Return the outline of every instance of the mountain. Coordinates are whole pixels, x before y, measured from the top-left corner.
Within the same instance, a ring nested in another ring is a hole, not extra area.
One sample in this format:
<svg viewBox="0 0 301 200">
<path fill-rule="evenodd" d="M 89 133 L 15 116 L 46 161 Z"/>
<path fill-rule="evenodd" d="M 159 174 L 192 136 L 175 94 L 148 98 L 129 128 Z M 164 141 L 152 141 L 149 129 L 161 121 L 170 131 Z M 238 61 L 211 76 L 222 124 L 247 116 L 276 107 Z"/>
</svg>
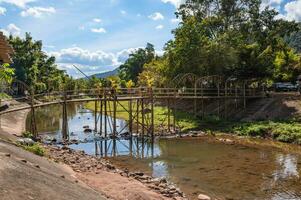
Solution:
<svg viewBox="0 0 301 200">
<path fill-rule="evenodd" d="M 90 76 L 88 77 L 96 76 L 98 78 L 107 78 L 108 77 L 117 75 L 118 73 L 119 68 L 118 68 L 114 69 L 114 70 L 101 73 L 98 73 Z"/>
</svg>

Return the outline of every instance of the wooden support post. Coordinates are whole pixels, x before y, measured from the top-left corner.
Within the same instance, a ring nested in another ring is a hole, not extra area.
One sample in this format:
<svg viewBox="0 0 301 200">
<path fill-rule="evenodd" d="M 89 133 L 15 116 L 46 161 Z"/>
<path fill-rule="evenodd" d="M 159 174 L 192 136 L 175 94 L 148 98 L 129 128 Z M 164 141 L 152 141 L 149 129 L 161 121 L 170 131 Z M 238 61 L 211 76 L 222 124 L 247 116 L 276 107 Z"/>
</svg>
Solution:
<svg viewBox="0 0 301 200">
<path fill-rule="evenodd" d="M 38 135 L 36 125 L 35 111 L 34 104 L 34 94 L 35 93 L 31 92 L 31 132 L 36 140 L 36 137 L 37 139 Z"/>
<path fill-rule="evenodd" d="M 97 113 L 98 113 L 97 109 L 98 111 L 97 106 L 98 106 L 97 103 L 98 103 L 96 99 L 95 102 L 94 108 L 95 106 L 94 111 L 94 121 L 95 125 L 94 130 L 96 134 L 97 132 L 97 125 L 98 118 Z"/>
<path fill-rule="evenodd" d="M 173 130 L 175 134 L 176 132 L 176 95 L 174 96 L 173 105 Z"/>
<path fill-rule="evenodd" d="M 243 89 L 243 104 L 245 110 L 246 108 L 246 84 L 244 80 Z"/>
<path fill-rule="evenodd" d="M 104 151 L 105 157 L 107 157 L 107 149 L 108 151 L 107 146 L 107 139 L 105 139 L 104 143 L 104 147 L 105 153 Z"/>
<path fill-rule="evenodd" d="M 96 141 L 95 144 L 95 154 L 96 156 L 99 155 L 98 152 L 98 146 Z"/>
<path fill-rule="evenodd" d="M 201 102 L 202 106 L 201 104 L 202 108 L 202 119 L 204 119 L 205 112 L 204 109 L 204 95 L 203 82 L 201 85 L 201 93 L 202 101 Z"/>
<path fill-rule="evenodd" d="M 153 92 L 152 87 L 150 92 L 151 104 L 151 135 L 152 141 L 151 140 L 152 144 L 154 140 L 154 103 Z"/>
<path fill-rule="evenodd" d="M 117 96 L 116 91 L 117 90 L 113 89 L 113 138 L 115 139 L 117 136 L 117 125 L 116 120 L 117 104 Z M 116 145 L 116 140 L 115 143 Z"/>
<path fill-rule="evenodd" d="M 220 114 L 220 86 L 219 82 L 217 87 L 218 93 L 218 113 L 219 119 L 221 117 Z"/>
<path fill-rule="evenodd" d="M 196 89 L 197 85 L 195 83 L 194 88 L 194 115 L 197 116 L 197 87 Z"/>
<path fill-rule="evenodd" d="M 170 126 L 171 126 L 170 117 L 170 113 L 171 115 L 170 110 L 170 100 L 168 97 L 167 102 L 168 116 L 167 115 L 168 121 L 168 132 L 170 132 L 171 131 Z"/>
<path fill-rule="evenodd" d="M 227 90 L 227 81 L 225 84 L 225 90 L 224 94 L 225 92 L 224 99 L 224 118 L 227 119 L 227 95 L 228 97 Z"/>
<path fill-rule="evenodd" d="M 105 138 L 107 138 L 107 121 L 108 123 L 107 118 L 107 113 L 108 115 L 107 110 L 107 92 L 105 89 L 104 98 L 104 126 Z"/>
<path fill-rule="evenodd" d="M 130 104 L 128 104 L 129 110 L 129 132 L 132 139 L 133 126 L 133 122 L 132 107 L 132 100 L 130 99 L 128 103 Z"/>
<path fill-rule="evenodd" d="M 63 109 L 63 114 L 62 131 L 63 139 L 66 140 L 68 139 L 68 123 L 67 119 L 68 121 L 67 112 L 67 94 L 68 93 L 64 92 L 64 96 Z"/>
<path fill-rule="evenodd" d="M 136 109 L 136 116 L 137 114 L 136 122 L 137 136 L 139 136 L 139 115 L 140 117 L 139 112 L 140 112 L 139 109 L 139 105 L 140 101 L 138 98 L 136 104 L 137 104 Z"/>
<path fill-rule="evenodd" d="M 100 118 L 100 125 L 99 130 L 100 128 L 99 132 L 102 137 L 103 129 L 103 101 L 100 97 L 100 114 L 99 112 Z"/>
<path fill-rule="evenodd" d="M 142 125 L 142 140 L 144 140 L 145 130 L 145 115 L 144 108 L 145 104 L 144 106 L 145 100 L 144 102 L 144 97 L 142 97 L 141 102 L 141 115 L 142 119 L 141 117 Z"/>
<path fill-rule="evenodd" d="M 100 143 L 100 154 L 102 158 L 103 156 L 103 140 L 101 140 Z"/>
</svg>

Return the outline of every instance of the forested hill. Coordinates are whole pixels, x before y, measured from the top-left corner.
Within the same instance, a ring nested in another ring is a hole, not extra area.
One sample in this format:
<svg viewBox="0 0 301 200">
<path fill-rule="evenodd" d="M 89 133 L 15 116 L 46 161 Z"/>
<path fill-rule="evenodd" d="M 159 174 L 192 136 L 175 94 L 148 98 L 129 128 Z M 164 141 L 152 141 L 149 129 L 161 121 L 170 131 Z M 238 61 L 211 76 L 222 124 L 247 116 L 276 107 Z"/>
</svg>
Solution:
<svg viewBox="0 0 301 200">
<path fill-rule="evenodd" d="M 96 76 L 94 77 L 98 78 L 102 79 L 107 78 L 111 76 L 116 76 L 118 73 L 119 68 L 118 68 L 114 69 L 114 70 L 101 73 L 98 73 L 90 76 L 88 77 Z"/>
</svg>

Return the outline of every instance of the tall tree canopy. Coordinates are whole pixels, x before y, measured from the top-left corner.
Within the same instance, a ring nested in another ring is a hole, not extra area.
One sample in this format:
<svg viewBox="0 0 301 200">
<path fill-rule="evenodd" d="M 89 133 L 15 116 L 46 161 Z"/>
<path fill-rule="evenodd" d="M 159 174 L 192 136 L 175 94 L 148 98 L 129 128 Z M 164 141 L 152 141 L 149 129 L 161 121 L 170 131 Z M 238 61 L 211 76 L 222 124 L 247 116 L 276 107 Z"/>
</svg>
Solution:
<svg viewBox="0 0 301 200">
<path fill-rule="evenodd" d="M 68 78 L 64 71 L 58 69 L 55 63 L 55 58 L 47 56 L 45 52 L 42 51 L 42 41 L 34 41 L 30 34 L 26 32 L 25 38 L 9 36 L 9 42 L 12 46 L 15 52 L 13 56 L 13 62 L 12 66 L 15 70 L 15 74 L 17 79 L 24 82 L 31 87 L 35 89 L 36 92 L 40 92 L 61 89 L 63 82 Z"/>
<path fill-rule="evenodd" d="M 276 18 L 278 13 L 275 10 L 267 8 L 260 10 L 261 0 L 187 0 L 185 4 L 181 5 L 176 14 L 182 21 L 179 26 L 173 32 L 175 38 L 166 44 L 165 49 L 164 62 L 167 60 L 166 69 L 162 71 L 170 79 L 181 73 L 194 73 L 201 76 L 210 75 L 216 75 L 235 76 L 243 78 L 249 78 L 258 77 L 276 79 L 282 77 L 286 80 L 291 78 L 300 72 L 300 68 L 296 67 L 299 61 L 298 57 L 292 49 L 290 49 L 284 38 L 298 30 L 298 25 L 294 22 L 290 22 Z M 288 76 L 282 76 L 278 73 L 288 73 Z M 161 64 L 157 63 L 160 69 L 162 69 Z M 286 62 L 279 62 L 282 58 Z"/>
<path fill-rule="evenodd" d="M 143 70 L 143 66 L 147 63 L 151 62 L 155 57 L 155 50 L 153 45 L 149 43 L 148 42 L 145 49 L 140 48 L 134 52 L 129 55 L 129 57 L 124 64 L 120 66 L 119 75 L 122 80 L 127 80 L 125 81 L 133 80 L 136 84 L 138 80 L 138 76 Z"/>
</svg>

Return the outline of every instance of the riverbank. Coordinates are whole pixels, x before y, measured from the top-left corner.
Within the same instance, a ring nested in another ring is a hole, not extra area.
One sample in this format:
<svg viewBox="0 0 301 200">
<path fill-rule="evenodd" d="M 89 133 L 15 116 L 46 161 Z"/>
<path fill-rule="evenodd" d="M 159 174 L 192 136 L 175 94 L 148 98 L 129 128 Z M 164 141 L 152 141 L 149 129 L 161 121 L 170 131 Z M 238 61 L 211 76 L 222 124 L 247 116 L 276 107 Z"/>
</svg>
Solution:
<svg viewBox="0 0 301 200">
<path fill-rule="evenodd" d="M 164 200 L 171 199 L 182 200 L 186 199 L 184 193 L 180 189 L 169 183 L 164 179 L 153 178 L 141 172 L 129 172 L 129 170 L 122 170 L 118 169 L 107 160 L 97 157 L 85 154 L 85 152 L 73 150 L 65 146 L 61 148 L 53 146 L 44 146 L 47 150 L 47 156 L 56 162 L 64 163 L 71 167 L 76 173 L 78 178 L 82 181 L 86 183 L 91 187 L 112 199 L 155 199 L 160 199 Z"/>
<path fill-rule="evenodd" d="M 163 180 L 154 180 L 150 177 L 145 175 L 141 176 L 141 172 L 137 173 L 128 173 L 120 171 L 106 161 L 102 159 L 86 155 L 81 152 L 77 152 L 70 149 L 51 147 L 53 146 L 44 146 L 46 157 L 37 156 L 29 152 L 25 151 L 20 147 L 14 144 L 25 130 L 25 124 L 28 111 L 20 112 L 2 116 L 2 126 L 0 132 L 0 173 L 1 177 L 0 186 L 0 196 L 5 197 L 4 199 L 24 199 L 23 197 L 33 198 L 54 199 L 127 199 L 137 200 L 139 199 L 152 200 L 185 199 L 184 194 L 178 189 L 172 186 Z M 19 170 L 13 170 L 13 165 L 17 165 Z M 36 191 L 27 192 L 32 189 Z M 24 192 L 18 192 L 19 189 Z M 68 185 L 67 187 L 61 185 Z"/>
</svg>

